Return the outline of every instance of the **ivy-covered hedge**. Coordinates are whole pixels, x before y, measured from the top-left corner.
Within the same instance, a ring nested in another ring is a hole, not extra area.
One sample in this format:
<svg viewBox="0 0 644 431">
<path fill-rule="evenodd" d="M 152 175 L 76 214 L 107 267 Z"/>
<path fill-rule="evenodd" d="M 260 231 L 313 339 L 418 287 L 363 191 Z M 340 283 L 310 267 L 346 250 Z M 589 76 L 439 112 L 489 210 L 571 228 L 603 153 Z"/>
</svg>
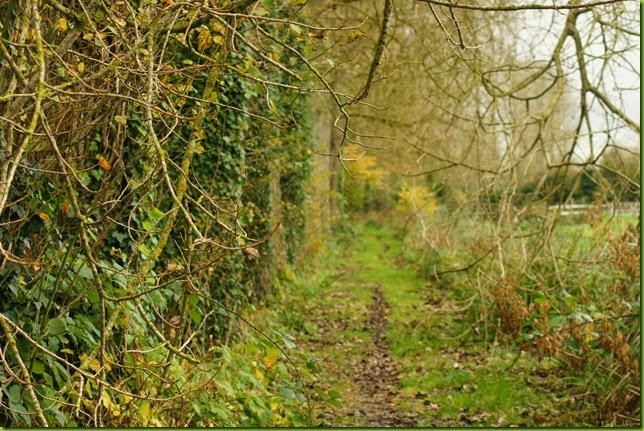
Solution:
<svg viewBox="0 0 644 431">
<path fill-rule="evenodd" d="M 0 204 L 0 363 L 0 426 L 261 425 L 305 425 L 307 412 L 304 385 L 299 376 L 312 362 L 305 358 L 300 372 L 283 355 L 292 344 L 286 335 L 247 334 L 241 315 L 255 302 L 269 294 L 279 269 L 297 258 L 303 236 L 302 207 L 311 154 L 307 96 L 291 85 L 293 77 L 274 65 L 276 58 L 295 72 L 301 68 L 296 56 L 278 42 L 296 42 L 288 26 L 234 18 L 230 14 L 245 11 L 225 2 L 217 9 L 170 1 L 104 3 L 92 1 L 52 7 L 33 2 L 1 2 L 3 22 L 3 47 L 8 46 L 0 72 L 1 111 L 0 138 Z M 270 13 L 290 18 L 298 5 L 275 1 Z M 251 41 L 262 28 L 271 32 L 274 43 Z"/>
</svg>

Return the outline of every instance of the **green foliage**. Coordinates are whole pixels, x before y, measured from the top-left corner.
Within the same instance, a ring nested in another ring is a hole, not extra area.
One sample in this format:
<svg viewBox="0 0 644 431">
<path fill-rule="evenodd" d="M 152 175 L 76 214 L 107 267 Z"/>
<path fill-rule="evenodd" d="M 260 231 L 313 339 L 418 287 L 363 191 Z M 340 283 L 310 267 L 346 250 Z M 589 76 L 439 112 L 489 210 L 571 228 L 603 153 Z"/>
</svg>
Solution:
<svg viewBox="0 0 644 431">
<path fill-rule="evenodd" d="M 614 424 L 633 423 L 640 397 L 636 382 L 639 378 L 640 346 L 639 309 L 640 288 L 638 234 L 632 217 L 606 216 L 601 207 L 594 207 L 580 220 L 567 222 L 560 220 L 549 236 L 513 236 L 512 232 L 540 232 L 544 221 L 535 218 L 517 221 L 515 225 L 504 226 L 483 219 L 467 222 L 462 220 L 459 228 L 452 231 L 451 243 L 458 239 L 459 246 L 426 252 L 420 266 L 428 279 L 430 289 L 446 289 L 459 300 L 469 298 L 474 305 L 466 315 L 477 328 L 477 334 L 489 343 L 501 343 L 527 351 L 540 358 L 548 357 L 556 360 L 568 376 L 567 386 L 560 390 L 578 401 L 577 411 L 561 416 L 560 426 L 571 423 Z M 502 244 L 503 273 L 495 255 L 482 259 L 495 237 L 505 238 Z M 538 253 L 546 240 L 548 253 Z M 434 275 L 451 268 L 463 268 L 457 271 Z M 531 250 L 531 257 L 526 265 L 526 250 Z"/>
<path fill-rule="evenodd" d="M 307 397 L 302 383 L 293 372 L 292 365 L 272 343 L 255 335 L 250 335 L 241 343 L 231 348 L 224 346 L 213 348 L 212 353 L 215 358 L 209 367 L 199 369 L 198 374 L 200 389 L 173 403 L 162 412 L 151 412 L 156 414 L 154 418 L 157 425 L 202 427 L 203 426 L 306 426 L 311 424 L 307 409 Z M 182 366 L 177 365 L 172 375 L 180 380 L 193 381 L 194 370 L 186 364 Z M 151 424 L 140 418 L 143 426 Z M 179 419 L 188 416 L 189 420 Z"/>
<path fill-rule="evenodd" d="M 363 154 L 356 160 L 350 163 L 347 168 L 349 172 L 344 174 L 343 179 L 343 196 L 346 202 L 346 210 L 350 212 L 376 210 L 381 209 L 382 206 L 388 204 L 388 202 L 384 202 L 382 196 L 388 186 L 384 183 L 388 172 L 382 168 L 378 166 L 378 158 L 372 155 Z M 358 148 L 352 151 L 360 155 L 361 153 Z M 350 152 L 353 150 L 346 150 Z"/>
<path fill-rule="evenodd" d="M 7 193 L 7 205 L 0 209 L 0 240 L 4 251 L 0 268 L 0 312 L 3 325 L 2 396 L 0 426 L 254 425 L 307 425 L 306 391 L 294 365 L 268 341 L 245 336 L 240 312 L 271 292 L 275 272 L 272 234 L 279 221 L 284 226 L 289 259 L 295 260 L 302 242 L 304 189 L 310 170 L 310 137 L 307 98 L 291 87 L 267 86 L 260 81 L 292 82 L 245 44 L 231 54 L 225 40 L 229 18 L 204 14 L 191 4 L 147 3 L 124 5 L 88 4 L 85 9 L 43 9 L 41 41 L 65 48 L 50 59 L 45 81 L 53 87 L 37 105 L 15 96 L 9 69 L 0 70 L 0 85 L 7 102 L 22 106 L 16 112 L 2 111 L 11 121 L 0 126 L 0 154 L 4 176 L 9 158 L 15 157 L 16 175 L 0 188 Z M 15 25 L 16 33 L 2 36 L 25 72 L 38 69 L 38 49 L 32 40 L 15 41 L 34 31 L 30 14 L 6 13 L 6 24 Z M 42 116 L 23 155 L 15 151 L 28 132 L 13 126 L 29 120 L 31 113 Z M 268 49 L 297 71 L 297 59 L 277 43 Z M 290 31 L 270 23 L 262 25 L 281 41 Z M 291 16 L 289 2 L 276 2 L 275 9 Z M 245 19 L 236 30 L 244 33 L 257 28 Z M 259 259 L 247 258 L 246 247 L 259 247 Z M 2 12 L 22 10 L 20 4 L 0 5 Z M 270 334 L 288 347 L 292 342 L 286 336 Z M 22 378 L 17 384 L 5 373 L 9 370 Z M 92 19 L 92 32 L 81 20 Z M 145 38 L 134 29 L 145 26 Z M 18 93 L 35 91 L 22 86 Z M 203 22 L 192 29 L 192 19 Z"/>
<path fill-rule="evenodd" d="M 637 200 L 638 195 L 633 193 L 633 188 L 621 178 L 612 171 L 602 171 L 594 165 L 575 170 L 568 170 L 558 169 L 549 171 L 545 179 L 538 179 L 522 184 L 515 200 L 514 205 L 524 205 L 538 201 L 545 201 L 552 205 L 570 203 L 591 204 L 599 198 L 603 198 L 610 202 L 629 201 Z M 500 190 L 492 196 L 492 203 L 498 203 L 502 191 Z"/>
</svg>

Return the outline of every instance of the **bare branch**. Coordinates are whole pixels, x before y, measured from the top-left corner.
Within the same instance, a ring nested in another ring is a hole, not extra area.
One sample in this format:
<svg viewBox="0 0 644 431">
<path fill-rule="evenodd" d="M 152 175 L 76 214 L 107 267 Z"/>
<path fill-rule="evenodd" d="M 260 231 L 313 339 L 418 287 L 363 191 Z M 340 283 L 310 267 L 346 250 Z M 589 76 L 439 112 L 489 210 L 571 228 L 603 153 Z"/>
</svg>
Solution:
<svg viewBox="0 0 644 431">
<path fill-rule="evenodd" d="M 567 2 L 566 4 L 554 5 L 533 3 L 513 5 L 497 6 L 486 6 L 471 4 L 466 4 L 458 2 L 435 0 L 416 0 L 423 3 L 450 8 L 483 11 L 487 12 L 498 11 L 510 11 L 533 10 L 566 10 L 583 9 L 631 1 L 633 0 L 604 0 L 592 1 L 584 3 L 572 2 Z"/>
</svg>

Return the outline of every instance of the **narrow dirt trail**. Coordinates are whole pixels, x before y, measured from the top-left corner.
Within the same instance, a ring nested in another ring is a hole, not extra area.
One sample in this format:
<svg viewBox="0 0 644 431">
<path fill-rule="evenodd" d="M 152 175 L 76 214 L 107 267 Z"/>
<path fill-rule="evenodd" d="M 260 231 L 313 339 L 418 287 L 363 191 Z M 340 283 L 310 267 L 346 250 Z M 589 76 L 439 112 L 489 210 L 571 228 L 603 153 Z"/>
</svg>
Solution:
<svg viewBox="0 0 644 431">
<path fill-rule="evenodd" d="M 360 226 L 356 237 L 347 239 L 336 251 L 330 251 L 317 267 L 316 277 L 294 295 L 292 309 L 299 317 L 289 324 L 298 331 L 298 348 L 309 356 L 318 358 L 321 366 L 309 386 L 317 426 L 404 427 L 522 426 L 549 424 L 548 417 L 560 415 L 562 398 L 555 385 L 560 381 L 555 362 L 544 360 L 540 361 L 502 345 L 494 328 L 480 327 L 466 313 L 476 297 L 458 296 L 457 285 L 447 285 L 440 281 L 426 280 L 411 267 L 404 246 L 394 230 L 369 221 Z"/>
<path fill-rule="evenodd" d="M 329 390 L 339 388 L 342 395 L 334 406 L 327 404 L 318 396 L 316 401 L 319 425 L 324 426 L 397 427 L 411 427 L 416 424 L 411 412 L 400 412 L 396 407 L 396 401 L 401 395 L 397 365 L 390 352 L 390 345 L 387 335 L 389 325 L 388 314 L 390 309 L 379 283 L 366 283 L 361 274 L 362 264 L 352 259 L 350 250 L 346 255 L 343 267 L 331 277 L 332 282 L 305 313 L 307 321 L 315 327 L 314 334 L 303 343 L 302 347 L 321 358 L 324 374 L 319 377 L 318 389 Z M 396 265 L 392 260 L 384 265 Z"/>
<path fill-rule="evenodd" d="M 395 398 L 398 394 L 398 374 L 396 364 L 389 351 L 389 344 L 387 340 L 388 313 L 389 305 L 385 299 L 379 284 L 373 284 L 368 287 L 373 291 L 371 304 L 367 320 L 369 329 L 373 332 L 373 343 L 366 351 L 355 377 L 357 385 L 360 390 L 356 397 L 359 407 L 358 411 L 363 418 L 360 422 L 360 426 L 376 427 L 391 426 L 414 426 L 414 421 L 409 418 L 401 417 L 395 407 Z"/>
<path fill-rule="evenodd" d="M 371 284 L 364 287 L 371 292 L 371 303 L 340 302 L 337 308 L 347 312 L 352 309 L 364 310 L 364 314 L 350 317 L 343 313 L 345 318 L 337 320 L 328 316 L 311 316 L 316 322 L 316 327 L 324 336 L 305 343 L 308 349 L 316 351 L 322 359 L 325 375 L 320 378 L 322 386 L 327 390 L 343 386 L 341 402 L 335 407 L 322 403 L 318 405 L 320 425 L 327 426 L 394 427 L 410 427 L 415 425 L 414 419 L 404 415 L 396 409 L 396 399 L 400 396 L 399 377 L 395 360 L 391 356 L 387 336 L 389 304 L 385 300 L 379 284 Z M 331 297 L 349 299 L 341 292 L 337 292 Z M 351 337 L 342 333 L 352 333 L 361 334 Z"/>
</svg>

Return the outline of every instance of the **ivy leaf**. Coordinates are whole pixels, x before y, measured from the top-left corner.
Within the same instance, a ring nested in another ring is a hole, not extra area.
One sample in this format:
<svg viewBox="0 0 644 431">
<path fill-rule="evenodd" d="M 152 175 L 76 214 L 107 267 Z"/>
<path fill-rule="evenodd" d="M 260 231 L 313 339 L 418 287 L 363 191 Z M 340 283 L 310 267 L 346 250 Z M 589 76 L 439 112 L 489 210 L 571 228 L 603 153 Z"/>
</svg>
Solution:
<svg viewBox="0 0 644 431">
<path fill-rule="evenodd" d="M 53 408 L 49 409 L 54 415 L 54 416 L 59 424 L 59 425 L 64 426 L 72 426 L 71 423 L 67 423 L 67 419 L 65 415 L 57 408 L 53 407 Z"/>
<path fill-rule="evenodd" d="M 154 222 L 156 222 L 164 216 L 164 212 L 159 209 L 156 207 L 154 207 L 149 213 L 149 218 Z"/>
<path fill-rule="evenodd" d="M 144 243 L 140 243 L 142 244 L 139 244 L 138 249 L 143 255 L 148 256 L 152 253 L 151 252 L 149 248 Z"/>
<path fill-rule="evenodd" d="M 122 233 L 117 231 L 112 231 L 111 233 L 111 237 L 115 239 L 120 243 L 122 243 L 124 240 L 128 238 L 128 236 L 126 233 Z"/>
<path fill-rule="evenodd" d="M 127 121 L 126 117 L 119 115 L 117 115 L 114 117 L 114 121 L 117 123 L 122 125 L 126 125 Z"/>
<path fill-rule="evenodd" d="M 88 266 L 85 266 L 81 267 L 78 273 L 80 276 L 86 279 L 93 280 L 94 278 L 91 268 L 87 267 Z"/>
<path fill-rule="evenodd" d="M 87 292 L 87 297 L 91 304 L 95 304 L 98 303 L 100 298 L 98 292 L 95 291 L 95 290 L 91 290 Z"/>
<path fill-rule="evenodd" d="M 202 313 L 196 309 L 192 308 L 188 310 L 188 314 L 189 316 L 196 325 L 200 324 L 202 320 Z"/>
</svg>

